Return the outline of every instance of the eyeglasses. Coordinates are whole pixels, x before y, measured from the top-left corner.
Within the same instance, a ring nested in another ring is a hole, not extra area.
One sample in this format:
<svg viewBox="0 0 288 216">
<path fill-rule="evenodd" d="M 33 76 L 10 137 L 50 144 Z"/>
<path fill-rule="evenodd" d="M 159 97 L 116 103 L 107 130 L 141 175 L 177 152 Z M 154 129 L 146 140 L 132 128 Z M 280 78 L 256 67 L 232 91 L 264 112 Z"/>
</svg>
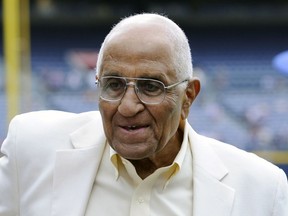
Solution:
<svg viewBox="0 0 288 216">
<path fill-rule="evenodd" d="M 113 76 L 105 76 L 96 81 L 96 83 L 99 88 L 100 92 L 100 98 L 106 101 L 115 102 L 121 100 L 126 92 L 127 86 L 134 86 L 134 90 L 140 101 L 146 104 L 160 104 L 164 99 L 166 95 L 166 90 L 177 86 L 178 85 L 188 81 L 188 79 L 178 82 L 168 86 L 165 86 L 161 81 L 153 79 L 145 78 L 132 78 Z"/>
</svg>

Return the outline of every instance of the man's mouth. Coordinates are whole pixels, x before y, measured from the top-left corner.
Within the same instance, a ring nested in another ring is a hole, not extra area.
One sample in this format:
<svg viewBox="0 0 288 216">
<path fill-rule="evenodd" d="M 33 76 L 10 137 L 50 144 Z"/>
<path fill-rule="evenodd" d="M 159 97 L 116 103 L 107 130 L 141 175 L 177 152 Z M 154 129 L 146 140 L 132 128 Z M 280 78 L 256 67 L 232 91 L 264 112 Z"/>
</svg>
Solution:
<svg viewBox="0 0 288 216">
<path fill-rule="evenodd" d="M 138 130 L 139 129 L 148 127 L 149 126 L 140 125 L 136 126 L 138 125 L 130 125 L 132 126 L 128 125 L 130 126 L 122 126 L 123 129 L 130 131 Z"/>
</svg>

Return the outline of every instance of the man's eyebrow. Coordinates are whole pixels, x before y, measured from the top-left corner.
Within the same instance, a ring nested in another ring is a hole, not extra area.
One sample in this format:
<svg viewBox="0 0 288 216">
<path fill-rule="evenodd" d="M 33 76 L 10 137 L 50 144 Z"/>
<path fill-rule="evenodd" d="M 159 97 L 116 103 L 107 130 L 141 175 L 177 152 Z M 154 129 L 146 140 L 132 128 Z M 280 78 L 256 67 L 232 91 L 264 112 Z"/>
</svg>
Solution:
<svg viewBox="0 0 288 216">
<path fill-rule="evenodd" d="M 118 77 L 122 76 L 121 73 L 120 73 L 116 71 L 103 71 L 102 76 L 120 76 Z"/>
<path fill-rule="evenodd" d="M 145 74 L 141 74 L 140 78 L 147 78 L 157 80 L 164 82 L 168 81 L 167 80 L 167 77 L 162 73 L 152 74 L 148 74 L 149 73 Z"/>
<path fill-rule="evenodd" d="M 160 81 L 164 83 L 164 85 L 167 81 L 167 76 L 165 76 L 165 74 L 158 72 L 160 73 L 156 73 L 152 74 L 147 72 L 148 73 L 142 73 L 138 76 L 132 77 L 129 78 L 146 78 Z M 113 76 L 122 77 L 126 77 L 128 76 L 124 76 L 122 72 L 118 72 L 113 70 L 109 71 L 111 70 L 105 70 L 107 71 L 103 71 L 102 76 L 102 77 L 105 76 Z"/>
</svg>

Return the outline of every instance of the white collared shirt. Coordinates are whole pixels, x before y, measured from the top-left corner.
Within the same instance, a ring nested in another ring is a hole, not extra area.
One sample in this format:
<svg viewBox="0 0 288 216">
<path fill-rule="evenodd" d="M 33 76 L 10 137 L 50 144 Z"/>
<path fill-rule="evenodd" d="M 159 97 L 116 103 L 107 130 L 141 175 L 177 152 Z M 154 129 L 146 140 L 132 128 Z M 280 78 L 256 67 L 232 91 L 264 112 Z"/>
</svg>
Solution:
<svg viewBox="0 0 288 216">
<path fill-rule="evenodd" d="M 184 139 L 181 148 L 172 165 L 158 169 L 154 173 L 142 180 L 137 174 L 135 169 L 131 162 L 121 157 L 111 148 L 107 145 L 92 189 L 85 216 L 111 216 L 109 215 L 118 216 L 157 216 L 161 215 L 170 216 L 183 216 L 192 215 L 192 197 L 193 193 L 192 182 L 192 158 L 191 147 L 188 140 L 188 132 L 185 126 Z"/>
</svg>

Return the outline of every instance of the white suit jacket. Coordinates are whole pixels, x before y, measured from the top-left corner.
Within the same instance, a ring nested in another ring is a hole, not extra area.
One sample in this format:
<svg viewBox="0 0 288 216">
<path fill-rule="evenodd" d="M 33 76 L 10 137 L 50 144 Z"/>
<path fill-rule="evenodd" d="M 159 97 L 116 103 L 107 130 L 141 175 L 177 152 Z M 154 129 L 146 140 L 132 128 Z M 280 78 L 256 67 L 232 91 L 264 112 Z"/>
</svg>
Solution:
<svg viewBox="0 0 288 216">
<path fill-rule="evenodd" d="M 41 111 L 21 115 L 16 117 L 11 121 L 7 137 L 2 146 L 1 150 L 4 155 L 0 160 L 0 216 L 80 216 L 84 215 L 92 187 L 102 155 L 106 141 L 99 112 L 92 112 L 76 114 L 53 111 Z M 193 216 L 288 216 L 288 192 L 287 179 L 283 171 L 275 166 L 256 156 L 215 140 L 199 135 L 189 126 L 189 139 L 192 147 L 193 157 L 193 181 L 194 187 L 193 194 Z"/>
</svg>

